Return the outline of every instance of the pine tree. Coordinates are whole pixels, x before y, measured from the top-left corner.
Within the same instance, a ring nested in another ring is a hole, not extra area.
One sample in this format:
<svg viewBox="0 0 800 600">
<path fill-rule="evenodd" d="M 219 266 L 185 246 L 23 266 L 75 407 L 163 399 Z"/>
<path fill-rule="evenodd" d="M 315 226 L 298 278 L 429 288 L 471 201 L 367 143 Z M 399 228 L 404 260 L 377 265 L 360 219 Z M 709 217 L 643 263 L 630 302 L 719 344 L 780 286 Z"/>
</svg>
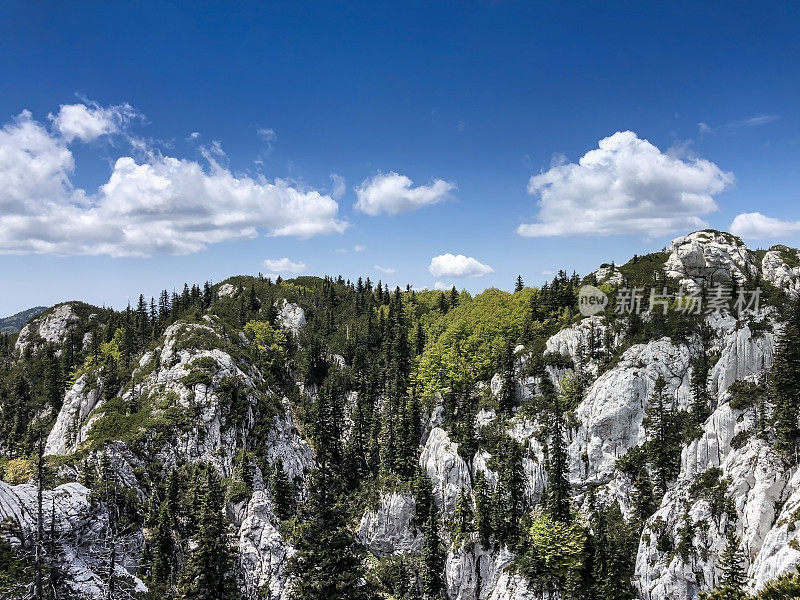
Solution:
<svg viewBox="0 0 800 600">
<path fill-rule="evenodd" d="M 742 565 L 744 561 L 745 557 L 743 552 L 740 548 L 740 541 L 733 531 L 729 530 L 726 536 L 726 545 L 720 556 L 717 566 L 721 572 L 720 582 L 722 585 L 735 590 L 742 591 L 747 581 L 746 572 Z"/>
<path fill-rule="evenodd" d="M 516 279 L 514 291 L 515 293 L 520 292 L 524 289 L 524 284 L 521 275 L 518 275 L 517 279 Z"/>
<path fill-rule="evenodd" d="M 443 576 L 445 564 L 445 556 L 438 530 L 438 519 L 435 510 L 431 510 L 424 531 L 424 541 L 422 551 L 422 562 L 421 577 L 423 592 L 425 600 L 431 600 L 443 598 L 445 589 Z"/>
<path fill-rule="evenodd" d="M 682 431 L 678 425 L 676 415 L 665 393 L 666 381 L 660 374 L 655 383 L 654 391 L 649 400 L 643 423 L 647 437 L 647 455 L 655 480 L 655 485 L 660 499 L 666 491 L 668 483 L 677 475 L 680 467 L 680 452 Z"/>
<path fill-rule="evenodd" d="M 478 540 L 484 549 L 489 548 L 492 533 L 491 504 L 491 499 L 487 488 L 487 484 L 483 470 L 478 470 L 475 479 L 474 491 L 476 508 L 475 511 L 475 526 L 478 536 Z"/>
<path fill-rule="evenodd" d="M 297 530 L 296 552 L 290 560 L 288 568 L 291 589 L 290 596 L 292 600 L 370 600 L 375 597 L 369 586 L 362 583 L 364 570 L 353 534 L 347 529 L 347 514 L 342 502 L 343 489 L 338 478 L 332 470 L 321 467 L 311 473 L 307 500 L 301 510 L 302 521 Z"/>
<path fill-rule="evenodd" d="M 775 445 L 778 450 L 797 462 L 800 439 L 800 426 L 798 426 L 798 418 L 800 411 L 800 299 L 794 303 L 791 314 L 781 334 L 770 377 L 770 395 L 774 408 L 773 417 L 776 440 Z"/>
<path fill-rule="evenodd" d="M 273 466 L 274 472 L 272 480 L 272 493 L 275 515 L 282 520 L 288 519 L 296 513 L 296 490 L 294 485 L 289 479 L 284 469 L 282 459 L 278 458 Z"/>
<path fill-rule="evenodd" d="M 498 410 L 502 415 L 510 416 L 517 402 L 517 385 L 515 373 L 515 358 L 513 348 L 510 340 L 506 340 L 501 359 L 501 384 L 498 401 Z"/>
<path fill-rule="evenodd" d="M 546 455 L 548 484 L 546 491 L 547 507 L 552 519 L 564 523 L 571 523 L 571 503 L 570 484 L 568 478 L 568 471 L 567 456 L 564 435 L 563 417 L 560 400 L 557 396 L 553 396 L 553 409 L 549 426 L 549 442 Z"/>
<path fill-rule="evenodd" d="M 222 511 L 224 498 L 219 479 L 213 467 L 206 467 L 204 487 L 201 501 L 197 534 L 195 538 L 196 547 L 187 561 L 183 575 L 182 598 L 186 600 L 236 600 L 240 597 L 235 577 L 233 554 L 228 542 L 228 524 Z"/>
</svg>

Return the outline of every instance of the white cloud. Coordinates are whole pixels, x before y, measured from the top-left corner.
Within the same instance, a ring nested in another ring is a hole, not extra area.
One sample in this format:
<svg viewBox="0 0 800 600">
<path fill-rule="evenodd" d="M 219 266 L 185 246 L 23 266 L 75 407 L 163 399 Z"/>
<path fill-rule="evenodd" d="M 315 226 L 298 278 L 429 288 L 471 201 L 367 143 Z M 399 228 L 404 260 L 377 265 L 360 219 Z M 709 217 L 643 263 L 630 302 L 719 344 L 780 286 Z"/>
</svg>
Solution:
<svg viewBox="0 0 800 600">
<path fill-rule="evenodd" d="M 257 130 L 257 134 L 266 142 L 272 142 L 277 141 L 277 135 L 273 128 L 261 128 Z"/>
<path fill-rule="evenodd" d="M 434 286 L 434 289 L 440 291 L 445 291 L 451 289 L 451 287 L 444 283 L 440 281 L 437 281 Z"/>
<path fill-rule="evenodd" d="M 745 238 L 758 239 L 774 239 L 793 235 L 800 232 L 800 221 L 787 221 L 769 217 L 757 212 L 740 214 L 735 217 L 730 227 L 730 231 L 735 235 Z"/>
<path fill-rule="evenodd" d="M 278 259 L 267 259 L 263 261 L 263 265 L 268 269 L 272 271 L 278 272 L 301 273 L 306 269 L 306 264 L 302 262 L 295 262 L 286 257 Z"/>
<path fill-rule="evenodd" d="M 0 253 L 105 254 L 116 256 L 142 256 L 157 252 L 180 254 L 196 252 L 215 242 L 256 237 L 261 232 L 273 236 L 293 236 L 304 237 L 345 231 L 347 223 L 337 219 L 338 205 L 334 199 L 317 191 L 300 191 L 280 179 L 270 182 L 266 178 L 235 175 L 218 163 L 216 157 L 224 156 L 218 143 L 203 151 L 209 166 L 203 167 L 198 162 L 147 152 L 143 160 L 121 155 L 116 161 L 107 182 L 92 194 L 75 187 L 71 180 L 75 160 L 68 146 L 70 139 L 90 140 L 101 131 L 114 131 L 100 121 L 73 119 L 62 107 L 49 130 L 25 111 L 0 129 Z M 111 109 L 92 107 L 91 111 L 102 115 Z"/>
<path fill-rule="evenodd" d="M 132 118 L 138 116 L 138 112 L 128 104 L 106 107 L 102 107 L 95 103 L 89 102 L 88 106 L 82 103 L 70 105 L 61 105 L 57 114 L 51 114 L 47 116 L 52 122 L 55 130 L 59 132 L 67 143 L 77 139 L 87 142 L 93 141 L 99 137 L 120 132 Z"/>
<path fill-rule="evenodd" d="M 518 234 L 531 237 L 568 235 L 607 235 L 625 233 L 659 235 L 675 231 L 708 227 L 701 217 L 718 209 L 713 197 L 733 183 L 734 177 L 710 161 L 700 158 L 684 159 L 672 153 L 664 153 L 648 141 L 639 138 L 634 132 L 624 131 L 600 140 L 599 147 L 586 153 L 578 162 L 554 166 L 546 172 L 530 178 L 528 189 L 530 194 L 539 196 L 538 222 L 519 225 Z"/>
<path fill-rule="evenodd" d="M 358 244 L 353 247 L 353 251 L 357 253 L 362 252 L 367 250 L 367 246 L 363 245 L 358 245 Z"/>
<path fill-rule="evenodd" d="M 335 199 L 340 199 L 344 194 L 346 190 L 346 181 L 344 177 L 338 174 L 332 173 L 330 177 L 332 181 L 332 189 L 330 195 Z"/>
<path fill-rule="evenodd" d="M 444 277 L 461 278 L 482 276 L 493 272 L 493 268 L 480 262 L 475 258 L 462 255 L 454 255 L 450 253 L 446 253 L 432 258 L 428 271 L 435 277 Z"/>
<path fill-rule="evenodd" d="M 761 114 L 755 116 L 727 123 L 719 126 L 713 127 L 703 122 L 698 123 L 698 127 L 701 137 L 706 134 L 714 133 L 719 130 L 726 131 L 730 133 L 734 133 L 740 131 L 745 128 L 757 127 L 763 125 L 776 121 L 779 116 L 768 114 Z"/>
<path fill-rule="evenodd" d="M 365 181 L 356 189 L 357 201 L 354 205 L 355 208 L 369 215 L 374 216 L 381 214 L 393 215 L 418 209 L 424 206 L 441 202 L 450 198 L 450 192 L 456 189 L 456 184 L 438 178 L 428 185 L 412 187 L 413 183 L 411 179 L 394 171 L 387 174 L 380 173 Z"/>
<path fill-rule="evenodd" d="M 194 131 L 187 136 L 186 140 L 189 141 L 194 141 L 198 139 L 201 135 L 199 131 Z"/>
<path fill-rule="evenodd" d="M 387 274 L 392 274 L 396 273 L 396 269 L 389 267 L 385 267 L 378 265 L 374 265 L 374 269 L 382 273 Z"/>
</svg>

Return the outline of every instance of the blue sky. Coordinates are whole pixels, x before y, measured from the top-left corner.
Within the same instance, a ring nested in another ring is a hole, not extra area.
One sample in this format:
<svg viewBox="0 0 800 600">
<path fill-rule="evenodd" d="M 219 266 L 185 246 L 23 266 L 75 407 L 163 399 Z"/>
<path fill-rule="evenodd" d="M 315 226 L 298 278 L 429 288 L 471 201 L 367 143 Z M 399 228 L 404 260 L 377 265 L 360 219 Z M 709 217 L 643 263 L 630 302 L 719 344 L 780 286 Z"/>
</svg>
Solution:
<svg viewBox="0 0 800 600">
<path fill-rule="evenodd" d="M 658 248 L 702 224 L 739 232 L 753 248 L 781 241 L 799 246 L 798 166 L 800 157 L 800 4 L 790 3 L 615 3 L 348 3 L 347 9 L 330 3 L 47 3 L 5 2 L 0 9 L 0 271 L 6 293 L 0 295 L 0 314 L 74 298 L 122 308 L 130 297 L 235 274 L 265 272 L 361 275 L 397 284 L 433 287 L 437 282 L 477 291 L 492 285 L 509 290 L 517 273 L 537 285 L 558 268 L 587 273 L 603 262 Z"/>
</svg>

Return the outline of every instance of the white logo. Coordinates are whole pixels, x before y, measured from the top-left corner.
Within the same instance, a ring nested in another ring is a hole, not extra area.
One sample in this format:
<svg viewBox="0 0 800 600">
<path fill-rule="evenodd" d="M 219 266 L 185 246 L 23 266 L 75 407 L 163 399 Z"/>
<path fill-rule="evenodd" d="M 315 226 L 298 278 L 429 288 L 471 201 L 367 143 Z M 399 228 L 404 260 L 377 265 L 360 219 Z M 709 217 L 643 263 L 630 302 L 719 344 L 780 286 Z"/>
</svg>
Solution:
<svg viewBox="0 0 800 600">
<path fill-rule="evenodd" d="M 608 296 L 601 290 L 595 286 L 585 285 L 579 289 L 578 300 L 578 307 L 581 314 L 585 316 L 590 316 L 595 315 L 603 311 L 606 307 L 608 303 Z"/>
</svg>

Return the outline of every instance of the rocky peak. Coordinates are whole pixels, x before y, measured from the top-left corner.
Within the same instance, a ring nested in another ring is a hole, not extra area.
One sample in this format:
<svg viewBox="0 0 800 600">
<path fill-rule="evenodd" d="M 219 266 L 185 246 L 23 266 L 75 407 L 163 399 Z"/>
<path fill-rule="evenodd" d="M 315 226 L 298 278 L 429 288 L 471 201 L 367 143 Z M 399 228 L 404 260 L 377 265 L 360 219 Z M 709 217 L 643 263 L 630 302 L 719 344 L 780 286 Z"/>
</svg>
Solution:
<svg viewBox="0 0 800 600">
<path fill-rule="evenodd" d="M 668 276 L 679 281 L 687 290 L 694 291 L 704 284 L 710 286 L 719 284 L 726 285 L 732 282 L 743 283 L 759 272 L 755 262 L 754 253 L 746 246 L 740 238 L 728 233 L 711 230 L 703 230 L 673 239 L 669 249 L 669 256 L 665 265 L 665 270 Z"/>
</svg>

